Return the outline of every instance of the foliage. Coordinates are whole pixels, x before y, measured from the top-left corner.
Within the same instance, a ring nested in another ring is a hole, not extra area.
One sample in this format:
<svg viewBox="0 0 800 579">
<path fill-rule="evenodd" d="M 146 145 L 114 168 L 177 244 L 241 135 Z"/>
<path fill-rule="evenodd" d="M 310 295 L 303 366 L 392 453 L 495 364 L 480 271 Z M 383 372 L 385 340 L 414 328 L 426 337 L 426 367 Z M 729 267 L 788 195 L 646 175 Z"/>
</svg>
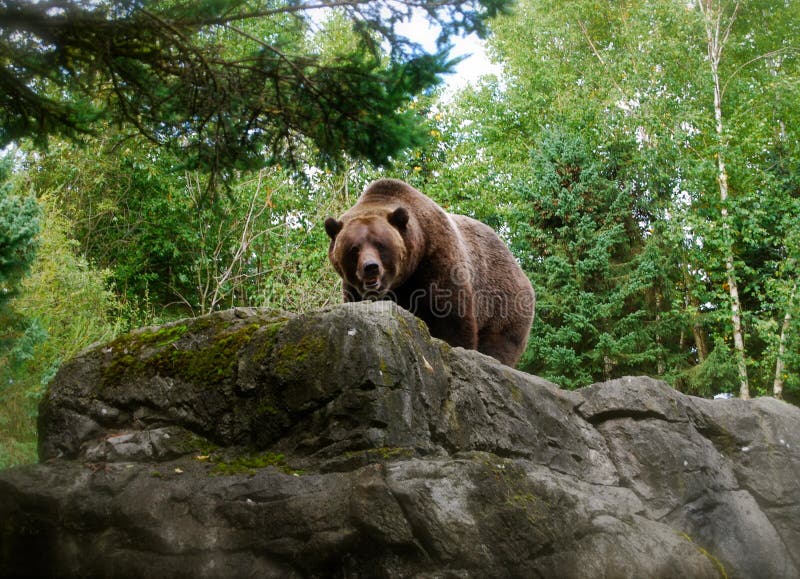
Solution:
<svg viewBox="0 0 800 579">
<path fill-rule="evenodd" d="M 655 318 L 652 295 L 656 289 L 658 252 L 645 251 L 645 237 L 640 224 L 635 221 L 635 185 L 621 169 L 627 160 L 625 150 L 596 155 L 578 136 L 554 130 L 545 132 L 532 156 L 531 180 L 521 182 L 519 211 L 512 223 L 512 237 L 523 264 L 530 273 L 534 286 L 540 289 L 536 325 L 527 354 L 526 368 L 536 373 L 545 372 L 564 386 L 578 386 L 638 371 L 655 372 L 659 353 L 652 323 Z"/>
<path fill-rule="evenodd" d="M 204 0 L 197 2 L 118 1 L 84 2 L 73 0 L 55 3 L 6 2 L 0 5 L 0 45 L 5 56 L 0 71 L 0 147 L 28 136 L 43 144 L 51 134 L 73 137 L 102 131 L 103 122 L 132 129 L 154 142 L 177 150 L 186 168 L 206 168 L 214 174 L 263 164 L 265 151 L 272 162 L 296 161 L 296 154 L 308 143 L 326 160 L 339 159 L 343 153 L 380 163 L 422 137 L 404 106 L 417 94 L 437 85 L 440 74 L 450 69 L 448 40 L 452 34 L 485 30 L 485 19 L 508 9 L 509 0 L 456 0 L 407 4 L 389 0 L 305 3 L 286 0 L 275 2 L 246 2 L 242 0 Z M 441 30 L 438 50 L 431 55 L 396 31 L 397 24 L 408 19 L 416 8 Z M 349 24 L 340 53 L 317 51 L 318 45 L 308 40 L 326 17 L 334 14 Z"/>
<path fill-rule="evenodd" d="M 191 3 L 119 2 L 7 3 L 0 7 L 0 42 L 9 56 L 0 69 L 0 142 L 28 137 L 49 148 L 29 151 L 11 189 L 9 160 L 0 169 L 0 398 L 0 466 L 33 458 L 35 403 L 58 363 L 95 339 L 108 339 L 123 329 L 233 306 L 261 306 L 300 311 L 340 301 L 338 278 L 328 263 L 324 217 L 341 213 L 372 178 L 388 173 L 411 182 L 451 211 L 471 215 L 493 226 L 508 243 L 538 290 L 537 315 L 522 367 L 571 388 L 629 373 L 664 377 L 682 391 L 704 396 L 735 391 L 736 375 L 727 256 L 732 257 L 742 305 L 748 375 L 755 393 L 769 394 L 779 377 L 786 399 L 800 399 L 800 299 L 796 288 L 800 255 L 800 67 L 800 15 L 791 3 L 707 1 L 730 18 L 730 39 L 719 62 L 724 131 L 718 134 L 704 23 L 697 5 L 666 0 L 597 1 L 520 0 L 514 14 L 491 20 L 490 50 L 507 71 L 445 101 L 431 90 L 447 66 L 448 35 L 474 29 L 485 33 L 485 17 L 504 11 L 507 1 L 416 2 L 443 30 L 438 52 L 429 54 L 397 34 L 394 26 L 409 16 L 412 3 L 342 1 L 315 15 L 304 2 L 252 3 L 217 0 Z M 723 202 L 718 189 L 719 153 L 726 163 L 730 195 Z M 209 197 L 209 174 L 226 177 L 226 185 Z M 60 137 L 80 137 L 83 148 Z"/>
<path fill-rule="evenodd" d="M 791 344 L 797 344 L 795 276 L 797 247 L 797 173 L 786 169 L 799 161 L 797 107 L 785 107 L 786 99 L 798 102 L 800 53 L 792 43 L 800 24 L 800 14 L 783 3 L 755 2 L 738 4 L 721 68 L 730 195 L 723 207 L 717 185 L 719 151 L 703 20 L 696 6 L 668 1 L 634 2 L 523 0 L 512 15 L 492 22 L 491 48 L 506 70 L 504 79 L 491 78 L 440 107 L 439 143 L 415 153 L 409 164 L 420 169 L 411 175 L 454 208 L 490 223 L 507 237 L 537 288 L 538 310 L 528 351 L 527 368 L 573 386 L 623 371 L 664 377 L 681 389 L 704 395 L 731 390 L 729 367 L 733 342 L 726 256 L 732 253 L 743 303 L 748 362 L 758 393 L 769 392 L 781 343 L 785 346 L 785 380 L 795 385 L 799 371 Z M 729 16 L 734 3 L 720 3 Z M 729 228 L 721 227 L 727 210 Z"/>
<path fill-rule="evenodd" d="M 16 345 L 16 360 L 11 364 L 0 364 L 0 468 L 16 463 L 34 461 L 36 456 L 36 438 L 35 421 L 38 403 L 48 382 L 54 375 L 61 361 L 68 359 L 93 342 L 110 339 L 122 328 L 115 320 L 120 307 L 107 287 L 108 272 L 93 270 L 85 260 L 74 255 L 75 245 L 65 237 L 70 225 L 49 203 L 45 202 L 41 231 L 38 238 L 40 247 L 28 277 L 24 279 L 16 296 L 9 302 L 9 306 L 26 326 L 26 332 Z"/>
<path fill-rule="evenodd" d="M 339 277 L 330 265 L 327 252 L 329 240 L 323 226 L 326 217 L 339 215 L 355 202 L 355 197 L 370 179 L 371 170 L 357 166 L 342 173 L 318 172 L 308 181 L 293 181 L 276 190 L 270 210 L 270 228 L 257 252 L 260 260 L 259 285 L 252 302 L 256 305 L 296 312 L 305 311 L 341 301 L 341 287 Z"/>
<path fill-rule="evenodd" d="M 31 356 L 31 350 L 41 338 L 43 332 L 36 321 L 28 319 L 17 310 L 10 302 L 18 293 L 23 279 L 35 257 L 38 241 L 40 210 L 35 198 L 15 194 L 11 176 L 13 160 L 9 155 L 0 159 L 0 389 L 8 381 L 4 379 L 4 369 L 15 367 L 21 362 Z"/>
<path fill-rule="evenodd" d="M 370 172 L 360 173 L 356 184 L 352 175 L 310 170 L 309 177 L 300 179 L 278 167 L 240 176 L 212 205 L 204 196 L 199 174 L 173 171 L 176 161 L 171 155 L 142 143 L 121 143 L 112 135 L 92 142 L 93 146 L 78 151 L 63 143 L 54 143 L 48 154 L 31 156 L 27 175 L 37 195 L 50 197 L 74 224 L 72 234 L 80 246 L 80 253 L 101 269 L 108 269 L 117 292 L 124 303 L 145 305 L 159 316 L 176 317 L 199 314 L 234 305 L 255 305 L 298 310 L 322 305 L 337 297 L 338 278 L 327 263 L 327 238 L 321 225 L 326 216 L 341 213 L 352 200 L 350 190 L 362 187 Z M 137 307 L 130 307 L 126 314 L 136 316 Z"/>
<path fill-rule="evenodd" d="M 36 247 L 36 236 L 39 226 L 39 209 L 35 199 L 31 197 L 22 197 L 12 194 L 11 173 L 13 160 L 7 155 L 0 159 L 0 308 L 12 297 L 19 283 L 29 267 L 35 255 Z"/>
</svg>

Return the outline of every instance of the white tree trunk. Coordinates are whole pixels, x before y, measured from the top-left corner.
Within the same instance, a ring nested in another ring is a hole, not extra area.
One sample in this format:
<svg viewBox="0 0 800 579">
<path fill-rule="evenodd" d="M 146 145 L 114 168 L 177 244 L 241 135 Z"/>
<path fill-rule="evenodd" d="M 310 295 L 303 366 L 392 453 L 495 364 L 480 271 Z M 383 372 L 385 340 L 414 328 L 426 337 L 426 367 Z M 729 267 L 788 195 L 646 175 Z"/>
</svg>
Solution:
<svg viewBox="0 0 800 579">
<path fill-rule="evenodd" d="M 725 261 L 727 282 L 731 303 L 733 334 L 740 385 L 740 398 L 750 399 L 742 323 L 741 307 L 733 255 L 733 244 L 730 231 L 730 221 L 727 207 L 728 195 L 728 176 L 724 158 L 725 146 L 725 137 L 722 107 L 722 89 L 720 80 L 719 67 L 723 50 L 727 41 L 740 4 L 736 3 L 726 25 L 723 24 L 724 8 L 721 3 L 710 0 L 698 0 L 698 5 L 703 15 L 707 34 L 708 54 L 714 87 L 714 109 L 718 142 L 717 161 L 717 176 L 721 205 L 721 217 L 726 254 Z"/>
<path fill-rule="evenodd" d="M 786 340 L 786 336 L 792 319 L 791 308 L 797 288 L 796 283 L 790 295 L 789 303 L 787 305 L 787 310 L 782 324 L 776 361 L 775 376 L 773 386 L 773 394 L 775 398 L 781 399 L 784 381 L 784 365 Z"/>
<path fill-rule="evenodd" d="M 662 315 L 661 317 L 662 298 L 660 289 L 656 289 L 655 297 L 656 307 L 656 342 L 658 347 L 657 362 L 657 374 L 662 377 L 666 371 L 666 363 L 662 345 L 663 347 L 663 342 L 661 334 L 661 323 Z"/>
</svg>

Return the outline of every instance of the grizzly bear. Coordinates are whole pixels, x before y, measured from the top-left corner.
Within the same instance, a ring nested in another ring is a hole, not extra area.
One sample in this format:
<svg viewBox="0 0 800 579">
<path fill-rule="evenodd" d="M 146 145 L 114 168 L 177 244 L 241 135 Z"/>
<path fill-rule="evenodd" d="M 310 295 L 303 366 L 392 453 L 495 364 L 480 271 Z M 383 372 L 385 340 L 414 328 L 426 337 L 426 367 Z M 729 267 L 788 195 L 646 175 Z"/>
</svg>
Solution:
<svg viewBox="0 0 800 579">
<path fill-rule="evenodd" d="M 530 282 L 505 245 L 491 228 L 469 217 L 447 213 L 432 200 L 405 182 L 392 179 L 380 179 L 369 185 L 355 204 L 338 219 L 328 217 L 324 226 L 330 238 L 329 259 L 342 279 L 345 303 L 374 299 L 391 299 L 424 321 L 433 336 L 444 340 L 451 345 L 478 350 L 510 366 L 516 365 L 525 348 L 534 314 L 535 295 Z"/>
</svg>

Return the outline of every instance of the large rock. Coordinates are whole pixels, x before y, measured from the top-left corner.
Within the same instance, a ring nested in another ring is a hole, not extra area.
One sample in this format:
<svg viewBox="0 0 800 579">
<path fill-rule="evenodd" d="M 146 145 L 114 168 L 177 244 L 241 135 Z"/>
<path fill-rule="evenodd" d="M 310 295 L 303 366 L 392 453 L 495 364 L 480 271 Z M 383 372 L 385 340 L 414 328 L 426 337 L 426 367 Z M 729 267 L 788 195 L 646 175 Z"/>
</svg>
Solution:
<svg viewBox="0 0 800 579">
<path fill-rule="evenodd" d="M 659 381 L 628 377 L 569 393 L 543 380 L 510 369 L 485 356 L 431 340 L 423 324 L 389 302 L 343 305 L 300 316 L 282 316 L 255 310 L 235 310 L 138 332 L 88 350 L 63 366 L 42 403 L 39 422 L 41 464 L 0 471 L 0 576 L 113 577 L 290 577 L 313 576 L 382 577 L 800 577 L 800 409 L 772 399 L 711 401 L 683 396 Z"/>
</svg>

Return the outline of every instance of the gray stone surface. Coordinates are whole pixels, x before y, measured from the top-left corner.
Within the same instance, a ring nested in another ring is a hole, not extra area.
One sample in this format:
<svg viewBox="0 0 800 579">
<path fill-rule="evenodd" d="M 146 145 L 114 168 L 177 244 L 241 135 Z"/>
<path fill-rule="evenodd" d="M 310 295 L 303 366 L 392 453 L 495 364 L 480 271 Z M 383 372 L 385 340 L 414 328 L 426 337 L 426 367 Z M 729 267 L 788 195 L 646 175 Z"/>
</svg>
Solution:
<svg viewBox="0 0 800 579">
<path fill-rule="evenodd" d="M 0 471 L 0 576 L 103 577 L 689 577 L 800 578 L 800 415 L 798 408 L 771 399 L 711 401 L 687 397 L 650 378 L 623 378 L 569 393 L 546 381 L 505 367 L 488 357 L 431 340 L 423 324 L 390 302 L 339 305 L 298 317 L 255 310 L 233 310 L 137 332 L 89 349 L 62 366 L 40 407 L 40 464 Z"/>
</svg>

